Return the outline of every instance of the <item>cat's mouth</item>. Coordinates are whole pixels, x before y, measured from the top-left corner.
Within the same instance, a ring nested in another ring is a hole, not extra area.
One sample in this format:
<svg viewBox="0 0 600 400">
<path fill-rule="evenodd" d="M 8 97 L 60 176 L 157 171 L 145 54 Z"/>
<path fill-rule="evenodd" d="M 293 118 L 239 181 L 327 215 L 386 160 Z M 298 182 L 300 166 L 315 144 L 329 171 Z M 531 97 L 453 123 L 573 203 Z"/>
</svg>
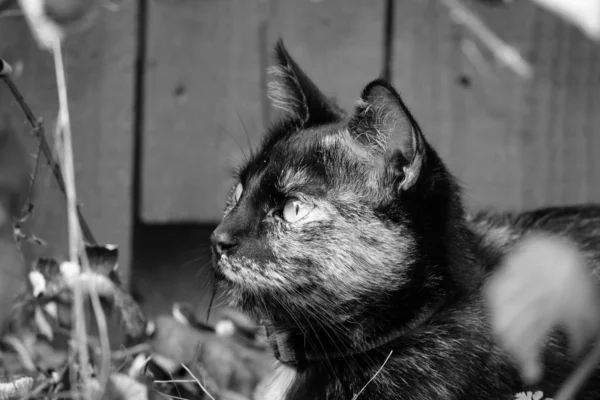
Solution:
<svg viewBox="0 0 600 400">
<path fill-rule="evenodd" d="M 219 256 L 213 256 L 213 268 L 220 278 L 232 281 L 236 281 L 238 276 L 235 271 L 239 273 L 238 268 L 235 267 L 235 263 L 226 255 Z"/>
</svg>

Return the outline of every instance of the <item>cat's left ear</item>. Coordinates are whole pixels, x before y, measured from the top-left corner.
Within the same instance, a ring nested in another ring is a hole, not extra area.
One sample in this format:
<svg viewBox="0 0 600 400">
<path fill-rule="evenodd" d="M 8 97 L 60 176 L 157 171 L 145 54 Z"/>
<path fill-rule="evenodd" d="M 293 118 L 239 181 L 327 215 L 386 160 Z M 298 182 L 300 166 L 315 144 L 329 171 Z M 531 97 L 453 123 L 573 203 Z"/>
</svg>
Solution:
<svg viewBox="0 0 600 400">
<path fill-rule="evenodd" d="M 386 80 L 378 79 L 368 84 L 363 90 L 354 113 L 349 122 L 349 131 L 358 142 L 364 146 L 375 159 L 376 163 L 385 169 L 386 177 L 395 182 L 401 179 L 398 189 L 407 190 L 415 184 L 421 171 L 425 159 L 426 147 L 425 140 L 418 125 L 394 88 Z"/>
<path fill-rule="evenodd" d="M 269 69 L 272 79 L 268 84 L 268 95 L 274 106 L 280 109 L 290 117 L 298 121 L 303 126 L 323 124 L 339 121 L 343 116 L 343 111 L 322 93 L 308 76 L 303 71 L 287 51 L 280 38 L 275 47 L 275 64 Z"/>
</svg>

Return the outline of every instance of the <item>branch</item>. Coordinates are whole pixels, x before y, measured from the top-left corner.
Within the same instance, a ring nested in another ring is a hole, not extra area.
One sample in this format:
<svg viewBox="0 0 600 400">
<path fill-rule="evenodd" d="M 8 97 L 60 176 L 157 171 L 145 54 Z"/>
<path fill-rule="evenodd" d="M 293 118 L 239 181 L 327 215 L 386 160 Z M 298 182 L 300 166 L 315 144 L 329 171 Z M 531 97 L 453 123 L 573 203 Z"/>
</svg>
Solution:
<svg viewBox="0 0 600 400">
<path fill-rule="evenodd" d="M 0 58 L 0 76 L 10 90 L 20 106 L 33 130 L 33 134 L 38 138 L 41 148 L 40 148 L 50 167 L 61 192 L 66 195 L 66 189 L 63 177 L 63 173 L 59 164 L 55 158 L 48 142 L 45 136 L 43 123 L 41 119 L 37 119 L 26 101 L 10 76 L 12 69 L 11 65 Z M 85 242 L 94 245 L 97 243 L 78 205 L 76 205 L 76 212 Z"/>
</svg>

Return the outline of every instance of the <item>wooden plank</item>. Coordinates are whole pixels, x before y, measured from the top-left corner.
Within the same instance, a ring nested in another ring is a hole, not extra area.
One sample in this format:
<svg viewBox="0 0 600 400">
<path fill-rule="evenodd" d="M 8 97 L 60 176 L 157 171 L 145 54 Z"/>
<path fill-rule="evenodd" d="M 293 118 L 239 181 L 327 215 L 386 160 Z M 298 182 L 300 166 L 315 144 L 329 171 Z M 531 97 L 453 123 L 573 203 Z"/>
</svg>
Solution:
<svg viewBox="0 0 600 400">
<path fill-rule="evenodd" d="M 125 281 L 129 279 L 132 225 L 133 139 L 136 21 L 137 6 L 135 2 L 122 2 L 116 13 L 103 9 L 92 28 L 67 40 L 65 44 L 65 55 L 73 132 L 73 141 L 77 191 L 84 215 L 99 242 L 120 245 L 120 267 Z M 0 55 L 13 64 L 15 80 L 36 115 L 44 119 L 48 138 L 51 140 L 57 113 L 57 98 L 54 72 L 51 55 L 38 49 L 23 18 L 8 18 L 0 20 Z M 33 218 L 25 228 L 48 241 L 48 249 L 27 248 L 29 254 L 66 257 L 67 234 L 64 196 L 60 193 L 47 165 L 42 162 L 35 188 L 34 203 L 36 207 Z M 29 135 L 30 130 L 21 111 L 6 88 L 2 87 L 0 91 L 1 112 L 10 116 L 14 126 L 28 137 L 28 145 L 33 155 L 36 150 L 35 141 Z"/>
<path fill-rule="evenodd" d="M 269 49 L 280 36 L 291 55 L 308 75 L 325 94 L 334 98 L 344 109 L 351 110 L 363 87 L 371 80 L 379 77 L 382 71 L 384 19 L 385 1 L 341 0 L 313 1 L 281 0 L 270 0 L 269 5 Z"/>
<path fill-rule="evenodd" d="M 220 220 L 226 194 L 230 189 L 232 168 L 248 153 L 249 141 L 254 145 L 262 129 L 262 72 L 259 40 L 262 24 L 261 1 L 255 0 L 187 0 L 175 2 L 164 0 L 150 0 L 148 4 L 147 56 L 146 61 L 144 124 L 142 158 L 142 192 L 141 217 L 144 222 L 207 222 Z"/>
<path fill-rule="evenodd" d="M 532 23 L 534 35 L 532 39 L 537 45 L 531 55 L 537 70 L 537 76 L 527 96 L 527 113 L 523 116 L 525 128 L 522 132 L 525 177 L 522 187 L 526 204 L 533 206 L 552 204 L 577 203 L 592 201 L 600 202 L 600 164 L 598 160 L 600 149 L 600 66 L 600 47 L 585 37 L 574 27 L 539 8 Z"/>
<path fill-rule="evenodd" d="M 453 23 L 448 10 L 442 2 L 432 0 L 423 2 L 397 2 L 395 55 L 395 82 L 428 138 L 463 185 L 468 205 L 475 207 L 486 205 L 518 208 L 522 205 L 520 183 L 521 176 L 518 127 L 509 116 L 518 111 L 521 103 L 522 80 L 506 71 L 500 71 L 491 64 L 482 50 L 481 55 L 483 62 L 473 65 L 462 51 L 462 46 L 473 46 L 469 35 Z M 530 16 L 530 11 L 520 3 L 519 10 L 513 12 L 502 22 L 511 27 L 510 40 L 527 35 L 527 25 L 522 23 Z"/>
<path fill-rule="evenodd" d="M 145 121 L 143 153 L 143 184 L 142 217 L 145 222 L 205 222 L 219 220 L 224 198 L 231 185 L 230 171 L 248 149 L 248 137 L 254 145 L 262 134 L 263 121 L 270 118 L 269 105 L 264 106 L 264 71 L 276 38 L 281 35 L 292 54 L 314 79 L 329 94 L 341 100 L 341 104 L 349 108 L 358 96 L 363 85 L 380 74 L 383 1 L 376 2 L 375 6 L 359 1 L 337 0 L 324 2 L 260 0 L 195 1 L 167 2 L 163 0 L 151 0 L 149 10 Z M 355 29 L 359 22 L 362 29 Z"/>
<path fill-rule="evenodd" d="M 497 35 L 519 50 L 532 64 L 536 75 L 531 81 L 523 80 L 508 70 L 499 68 L 484 50 L 481 55 L 484 62 L 475 62 L 461 49 L 469 35 L 451 21 L 448 11 L 441 2 L 433 0 L 424 2 L 397 2 L 395 57 L 395 82 L 414 111 L 427 136 L 465 187 L 468 204 L 473 207 L 521 208 L 561 203 L 600 200 L 598 189 L 598 164 L 590 156 L 590 146 L 593 141 L 598 149 L 598 117 L 593 108 L 598 102 L 598 49 L 574 29 L 527 2 L 516 2 L 505 8 L 490 7 L 474 2 L 467 3 Z M 460 84 L 461 79 L 469 85 Z"/>
</svg>

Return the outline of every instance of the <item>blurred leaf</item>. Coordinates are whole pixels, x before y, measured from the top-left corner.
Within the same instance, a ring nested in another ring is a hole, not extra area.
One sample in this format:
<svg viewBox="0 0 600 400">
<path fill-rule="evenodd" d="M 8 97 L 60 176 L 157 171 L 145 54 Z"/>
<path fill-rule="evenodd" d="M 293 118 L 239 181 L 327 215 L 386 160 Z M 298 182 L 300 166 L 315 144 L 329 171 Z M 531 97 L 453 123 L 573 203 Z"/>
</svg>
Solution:
<svg viewBox="0 0 600 400">
<path fill-rule="evenodd" d="M 119 399 L 130 400 L 147 400 L 149 399 L 148 395 L 149 391 L 146 385 L 125 374 L 119 373 L 113 373 L 110 377 L 109 385 L 110 389 L 105 393 L 104 400 L 115 400 Z"/>
<path fill-rule="evenodd" d="M 577 353 L 597 333 L 600 326 L 600 300 L 590 268 L 582 252 L 574 245 L 562 239 L 548 236 L 537 235 L 526 239 L 507 257 L 499 270 L 491 279 L 486 289 L 486 293 L 491 313 L 491 323 L 502 344 L 518 363 L 523 379 L 530 384 L 539 380 L 543 372 L 540 360 L 541 352 L 544 341 L 553 328 L 561 327 L 565 328 L 569 338 L 572 352 Z"/>
</svg>

